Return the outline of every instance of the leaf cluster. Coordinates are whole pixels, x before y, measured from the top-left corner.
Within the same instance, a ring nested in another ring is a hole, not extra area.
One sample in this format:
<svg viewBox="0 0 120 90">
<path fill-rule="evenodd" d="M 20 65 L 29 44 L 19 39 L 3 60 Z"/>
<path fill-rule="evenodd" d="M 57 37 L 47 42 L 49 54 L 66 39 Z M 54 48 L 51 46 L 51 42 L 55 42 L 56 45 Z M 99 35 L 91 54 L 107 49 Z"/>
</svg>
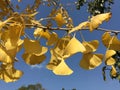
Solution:
<svg viewBox="0 0 120 90">
<path fill-rule="evenodd" d="M 28 4 L 26 8 L 20 12 L 17 11 L 19 4 L 23 2 L 24 1 L 19 0 L 16 8 L 15 10 L 15 5 L 10 2 L 12 1 L 9 1 L 1 0 L 0 6 L 1 12 L 0 10 L 1 13 L 5 12 L 4 15 L 0 14 L 1 19 L 0 20 L 0 79 L 5 81 L 6 82 L 12 82 L 16 81 L 22 77 L 23 73 L 21 70 L 17 70 L 14 65 L 15 63 L 19 63 L 19 61 L 21 61 L 16 58 L 17 53 L 22 49 L 24 49 L 24 52 L 22 53 L 22 57 L 26 64 L 31 65 L 41 64 L 41 63 L 45 61 L 46 57 L 46 54 L 49 50 L 51 55 L 50 60 L 46 66 L 46 68 L 52 72 L 56 75 L 71 75 L 74 71 L 67 65 L 66 60 L 75 54 L 80 53 L 83 55 L 80 61 L 79 66 L 84 69 L 87 70 L 91 70 L 96 68 L 102 64 L 103 63 L 105 63 L 105 67 L 103 69 L 103 75 L 105 79 L 105 72 L 108 66 L 109 68 L 110 66 L 110 74 L 111 78 L 120 78 L 119 74 L 120 70 L 119 66 L 120 60 L 119 61 L 120 42 L 117 37 L 117 31 L 109 31 L 105 32 L 102 36 L 102 42 L 103 44 L 106 48 L 105 55 L 96 52 L 99 46 L 100 41 L 96 40 L 86 41 L 83 36 L 81 32 L 81 30 L 90 30 L 88 31 L 92 32 L 95 30 L 99 30 L 99 26 L 105 21 L 109 21 L 112 16 L 111 12 L 104 13 L 93 16 L 89 19 L 86 21 L 82 22 L 77 26 L 73 26 L 73 21 L 66 9 L 61 5 L 59 5 L 58 1 L 52 0 L 45 2 L 41 0 L 34 0 L 34 4 L 30 5 Z M 50 5 L 52 7 L 51 11 L 48 16 L 48 17 L 36 19 L 36 15 L 40 15 L 38 9 L 40 5 L 44 5 L 44 4 L 48 6 L 49 9 Z M 63 30 L 65 33 L 61 38 L 56 30 Z M 77 39 L 76 34 L 74 33 L 79 32 L 81 33 L 82 40 Z M 30 31 L 33 30 L 32 34 L 33 38 L 32 39 L 30 34 L 26 31 Z M 45 43 L 44 43 L 40 41 L 44 39 L 45 39 Z M 43 23 L 44 20 L 47 23 Z"/>
</svg>

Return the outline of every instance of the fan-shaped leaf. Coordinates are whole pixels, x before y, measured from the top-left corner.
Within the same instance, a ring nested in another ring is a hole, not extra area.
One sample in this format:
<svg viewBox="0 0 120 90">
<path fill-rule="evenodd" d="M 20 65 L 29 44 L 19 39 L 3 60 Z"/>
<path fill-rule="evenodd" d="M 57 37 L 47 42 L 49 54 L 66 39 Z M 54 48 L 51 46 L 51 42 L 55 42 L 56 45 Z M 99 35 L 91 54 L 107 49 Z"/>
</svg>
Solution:
<svg viewBox="0 0 120 90">
<path fill-rule="evenodd" d="M 84 69 L 88 70 L 93 69 L 97 67 L 102 63 L 103 55 L 101 54 L 97 54 L 87 53 L 89 54 L 84 54 L 81 61 L 80 62 L 80 67 L 82 67 Z"/>
<path fill-rule="evenodd" d="M 40 64 L 41 63 L 46 59 L 46 56 L 44 55 L 37 56 L 33 54 L 25 53 L 24 52 L 23 56 L 22 56 L 25 62 L 30 65 Z"/>
<path fill-rule="evenodd" d="M 20 78 L 23 74 L 23 72 L 19 70 L 16 70 L 13 66 L 13 64 L 6 64 L 4 65 L 3 63 L 0 71 L 0 79 L 1 79 L 8 83 L 9 82 L 13 82 L 19 80 L 17 79 L 21 79 Z"/>
<path fill-rule="evenodd" d="M 30 40 L 26 38 L 24 41 L 24 46 L 26 54 L 27 53 L 34 53 L 32 54 L 38 55 L 38 56 L 46 53 L 48 49 L 47 48 L 40 45 L 39 41 L 35 40 Z"/>
<path fill-rule="evenodd" d="M 50 62 L 47 64 L 46 68 L 50 70 L 53 70 L 60 64 L 61 60 L 58 60 L 57 56 L 58 57 L 57 53 L 55 53 L 54 49 L 52 49 L 50 50 L 51 56 Z"/>
<path fill-rule="evenodd" d="M 69 41 L 69 42 L 65 48 L 63 55 L 63 56 L 66 55 L 70 55 L 70 56 L 76 53 L 80 52 L 84 52 L 86 50 L 82 43 L 74 37 Z"/>
<path fill-rule="evenodd" d="M 66 25 L 66 21 L 63 16 L 62 13 L 57 13 L 54 19 L 56 22 L 58 26 L 58 27 L 62 27 L 65 23 Z"/>
<path fill-rule="evenodd" d="M 118 51 L 120 50 L 120 46 L 119 48 L 120 44 L 120 39 L 119 41 L 116 35 L 115 36 L 111 36 L 109 32 L 105 32 L 102 36 L 102 41 L 104 45 L 108 48 L 113 50 Z"/>
<path fill-rule="evenodd" d="M 100 24 L 102 24 L 103 21 L 108 21 L 111 17 L 112 14 L 110 12 L 108 13 L 100 14 L 92 17 L 90 20 L 90 31 L 92 31 L 97 28 L 98 28 Z"/>
<path fill-rule="evenodd" d="M 105 59 L 105 63 L 106 65 L 110 65 L 110 66 L 115 64 L 116 62 L 116 60 L 114 58 L 110 57 L 106 60 Z"/>
<path fill-rule="evenodd" d="M 116 54 L 116 51 L 112 50 L 107 50 L 105 56 L 106 60 L 107 59 L 111 57 Z"/>
<path fill-rule="evenodd" d="M 57 75 L 69 75 L 73 73 L 73 72 L 67 65 L 63 59 L 58 66 L 53 70 L 53 74 L 54 73 Z"/>
<path fill-rule="evenodd" d="M 54 48 L 54 51 L 58 54 L 56 55 L 63 56 L 64 50 L 71 39 L 71 37 L 64 37 L 60 39 L 59 39 L 56 44 Z"/>
<path fill-rule="evenodd" d="M 98 40 L 94 40 L 89 42 L 83 41 L 82 43 L 86 49 L 86 51 L 82 53 L 86 53 L 95 52 L 97 50 L 99 43 L 99 41 Z"/>
</svg>

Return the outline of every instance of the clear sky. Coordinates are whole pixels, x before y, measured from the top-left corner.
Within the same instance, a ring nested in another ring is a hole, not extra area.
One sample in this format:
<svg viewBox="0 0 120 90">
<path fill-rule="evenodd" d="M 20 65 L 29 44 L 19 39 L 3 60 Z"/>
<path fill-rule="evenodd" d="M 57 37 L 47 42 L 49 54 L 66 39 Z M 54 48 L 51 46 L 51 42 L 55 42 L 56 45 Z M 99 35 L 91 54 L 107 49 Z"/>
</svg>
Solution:
<svg viewBox="0 0 120 90">
<path fill-rule="evenodd" d="M 65 88 L 65 90 L 72 90 L 70 89 L 75 88 L 78 90 L 120 90 L 120 83 L 116 80 L 112 80 L 108 77 L 110 76 L 108 74 L 107 81 L 104 81 L 102 75 L 102 65 L 93 70 L 90 71 L 84 70 L 78 66 L 81 58 L 81 54 L 78 54 L 71 57 L 67 60 L 66 61 L 69 66 L 74 70 L 74 73 L 72 75 L 68 76 L 58 76 L 54 75 L 51 71 L 47 70 L 45 66 L 49 61 L 50 57 L 50 55 L 51 54 L 47 53 L 47 57 L 46 61 L 39 65 L 35 67 L 31 67 L 31 66 L 25 64 L 21 57 L 21 53 L 20 52 L 17 56 L 17 57 L 20 61 L 17 63 L 15 65 L 16 68 L 21 70 L 24 71 L 24 75 L 18 81 L 10 83 L 5 83 L 4 81 L 0 80 L 0 90 L 16 90 L 23 85 L 41 83 L 43 87 L 47 90 L 60 90 L 63 88 Z M 100 26 L 108 29 L 111 29 L 120 30 L 120 23 L 119 25 L 120 17 L 120 0 L 115 0 L 115 3 L 112 8 L 112 16 L 111 20 L 107 23 L 104 23 L 104 24 Z M 80 10 L 75 10 L 75 8 L 68 5 L 67 8 L 69 11 L 70 16 L 73 18 L 74 23 L 75 27 L 77 25 L 81 22 L 87 20 L 88 15 L 86 12 L 84 7 Z M 91 40 L 96 39 L 100 40 L 103 32 L 99 31 L 95 31 L 91 33 L 87 31 L 82 31 L 82 32 L 84 36 L 87 41 Z M 46 17 L 44 16 L 47 12 L 48 14 L 48 9 L 44 10 L 44 6 L 43 8 L 41 7 L 39 12 L 41 16 L 39 17 Z M 97 52 L 104 53 L 105 51 L 105 50 L 104 46 L 100 44 L 99 49 Z M 71 3 L 75 0 L 60 0 L 65 3 L 70 1 Z M 22 0 L 25 2 L 23 3 L 27 3 L 29 1 L 30 4 L 32 0 Z M 78 33 L 76 37 L 80 38 Z M 14 2 L 16 0 L 10 0 Z"/>
</svg>

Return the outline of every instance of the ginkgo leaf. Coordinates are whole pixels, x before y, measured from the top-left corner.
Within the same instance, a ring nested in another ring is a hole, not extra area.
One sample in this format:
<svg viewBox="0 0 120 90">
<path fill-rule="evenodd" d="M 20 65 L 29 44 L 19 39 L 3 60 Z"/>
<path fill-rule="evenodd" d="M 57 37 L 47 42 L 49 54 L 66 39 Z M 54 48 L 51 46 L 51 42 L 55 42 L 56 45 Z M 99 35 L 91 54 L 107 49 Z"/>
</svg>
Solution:
<svg viewBox="0 0 120 90">
<path fill-rule="evenodd" d="M 54 69 L 53 68 L 53 73 L 57 75 L 71 75 L 73 73 L 73 69 L 72 71 L 65 62 L 63 59 L 58 66 Z"/>
<path fill-rule="evenodd" d="M 8 40 L 5 44 L 5 47 L 8 54 L 13 57 L 16 57 L 17 52 L 19 52 L 21 50 L 23 42 L 23 40 L 19 40 L 18 43 L 18 45 L 16 46 L 12 45 L 10 41 L 9 43 Z"/>
<path fill-rule="evenodd" d="M 70 56 L 74 54 L 79 52 L 83 52 L 86 51 L 86 50 L 82 43 L 74 37 L 69 41 L 69 42 L 65 48 L 63 55 L 70 55 Z"/>
<path fill-rule="evenodd" d="M 13 66 L 13 64 L 2 64 L 0 72 L 0 79 L 1 79 L 8 83 L 9 82 L 14 82 L 18 80 L 19 78 L 20 80 L 20 78 L 23 74 L 23 72 L 19 70 L 16 70 Z"/>
<path fill-rule="evenodd" d="M 110 66 L 115 64 L 116 62 L 116 60 L 114 58 L 110 57 L 109 58 L 105 60 L 105 64 L 107 65 L 111 65 Z"/>
<path fill-rule="evenodd" d="M 71 37 L 65 37 L 58 39 L 58 40 L 54 48 L 54 51 L 58 54 L 56 55 L 63 56 L 64 50 L 71 39 Z"/>
<path fill-rule="evenodd" d="M 37 28 L 36 30 L 35 28 L 34 35 L 35 37 L 39 37 L 37 36 L 44 38 L 48 40 L 50 37 L 51 36 L 49 31 L 48 30 L 44 30 L 41 28 Z"/>
<path fill-rule="evenodd" d="M 57 56 L 58 57 L 54 50 L 55 49 L 52 49 L 50 50 L 51 56 L 50 62 L 47 64 L 46 68 L 50 70 L 53 70 L 60 64 L 61 60 L 58 60 Z"/>
<path fill-rule="evenodd" d="M 37 56 L 33 54 L 26 53 L 25 52 L 22 56 L 25 62 L 30 65 L 33 65 L 42 63 L 46 58 L 46 56 L 44 55 Z"/>
<path fill-rule="evenodd" d="M 117 51 L 119 51 L 120 49 L 119 45 L 120 47 L 120 39 L 119 41 L 116 35 L 115 36 L 111 36 L 109 32 L 105 32 L 102 36 L 102 42 L 107 48 Z"/>
<path fill-rule="evenodd" d="M 105 59 L 107 59 L 111 57 L 116 54 L 116 51 L 112 50 L 107 50 L 105 55 Z"/>
<path fill-rule="evenodd" d="M 62 27 L 65 23 L 66 25 L 66 21 L 63 16 L 62 13 L 57 13 L 55 17 L 54 18 L 54 19 L 56 22 L 58 26 L 58 27 Z"/>
<path fill-rule="evenodd" d="M 112 13 L 111 15 L 111 12 L 108 13 L 100 14 L 92 17 L 90 20 L 90 26 L 89 24 L 90 28 L 89 26 L 90 30 L 91 31 L 92 31 L 97 28 L 98 28 L 100 24 L 102 24 L 103 21 L 108 21 L 111 17 Z"/>
<path fill-rule="evenodd" d="M 113 65 L 111 71 L 111 76 L 116 77 L 117 75 L 117 71 L 115 67 Z"/>
<path fill-rule="evenodd" d="M 84 69 L 88 70 L 93 69 L 97 67 L 102 63 L 103 55 L 102 54 L 98 54 L 86 53 L 88 54 L 83 54 L 83 56 L 80 62 L 80 67 L 82 67 Z"/>
<path fill-rule="evenodd" d="M 32 53 L 37 55 L 41 55 L 47 52 L 48 49 L 47 48 L 40 45 L 39 41 L 35 40 L 29 40 L 27 37 L 24 41 L 24 46 L 26 54 L 27 53 Z"/>
<path fill-rule="evenodd" d="M 85 28 L 89 27 L 89 22 L 87 21 L 85 22 L 80 23 L 78 26 L 77 26 L 73 28 L 68 32 L 69 34 L 76 31 L 83 29 L 87 29 Z"/>
<path fill-rule="evenodd" d="M 51 32 L 53 33 L 51 34 L 49 39 L 48 40 L 46 44 L 49 46 L 53 45 L 54 44 L 58 41 L 58 36 L 55 32 Z"/>
<path fill-rule="evenodd" d="M 98 40 L 94 40 L 89 42 L 83 41 L 82 43 L 86 49 L 87 50 L 82 53 L 86 53 L 95 52 L 97 50 L 99 43 L 99 41 Z"/>
<path fill-rule="evenodd" d="M 11 40 L 9 39 L 7 39 L 7 43 L 6 41 L 5 46 L 6 50 L 11 50 L 18 47 L 23 44 L 24 41 L 20 39 L 16 42 L 16 45 L 12 44 Z"/>
<path fill-rule="evenodd" d="M 6 51 L 1 48 L 0 49 L 0 62 L 9 63 L 15 62 L 14 61 L 6 52 Z"/>
</svg>

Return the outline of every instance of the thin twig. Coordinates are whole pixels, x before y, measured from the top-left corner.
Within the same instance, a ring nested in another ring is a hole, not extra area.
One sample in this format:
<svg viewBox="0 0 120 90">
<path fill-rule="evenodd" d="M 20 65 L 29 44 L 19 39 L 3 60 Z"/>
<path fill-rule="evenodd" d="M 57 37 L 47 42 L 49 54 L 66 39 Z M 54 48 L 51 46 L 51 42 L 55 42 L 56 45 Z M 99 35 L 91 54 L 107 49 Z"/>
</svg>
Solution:
<svg viewBox="0 0 120 90">
<path fill-rule="evenodd" d="M 15 12 L 13 8 L 10 4 L 8 0 L 5 0 L 6 4 L 7 6 L 8 4 L 8 7 L 13 11 L 11 12 Z"/>
<path fill-rule="evenodd" d="M 114 33 L 120 33 L 120 30 L 111 30 L 103 28 L 99 28 L 96 30 L 102 31 Z"/>
<path fill-rule="evenodd" d="M 40 25 L 28 24 L 25 25 L 28 26 L 29 26 L 41 28 L 51 30 L 62 30 L 67 31 L 71 30 L 71 28 L 67 28 L 55 27 L 47 27 Z M 115 33 L 117 33 L 115 34 L 120 33 L 120 30 L 111 30 L 103 28 L 98 28 L 95 30 L 107 32 Z M 90 30 L 87 28 L 85 29 L 80 29 L 83 30 Z M 79 30 L 78 29 L 78 31 L 79 31 Z"/>
</svg>

